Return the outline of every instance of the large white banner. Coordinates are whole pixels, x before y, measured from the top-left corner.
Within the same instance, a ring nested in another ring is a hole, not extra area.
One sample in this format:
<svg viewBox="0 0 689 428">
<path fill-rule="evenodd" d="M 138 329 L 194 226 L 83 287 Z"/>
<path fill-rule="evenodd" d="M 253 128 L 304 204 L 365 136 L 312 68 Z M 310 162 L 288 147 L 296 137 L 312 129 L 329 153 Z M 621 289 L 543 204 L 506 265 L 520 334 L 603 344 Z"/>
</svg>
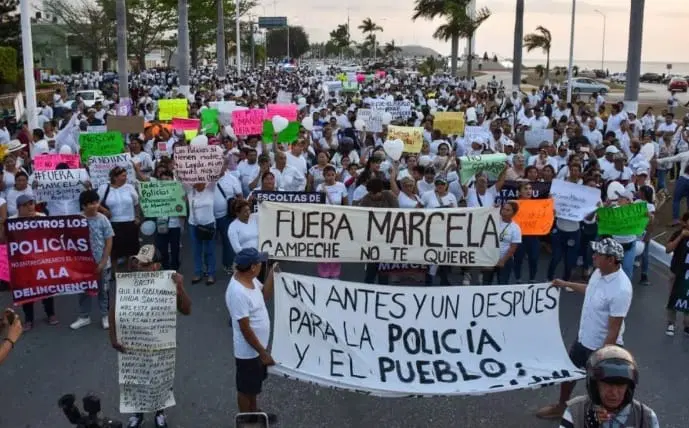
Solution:
<svg viewBox="0 0 689 428">
<path fill-rule="evenodd" d="M 493 207 L 426 210 L 353 207 L 309 204 L 289 204 L 264 201 L 259 207 L 259 248 L 277 259 L 318 262 L 373 262 L 476 266 L 494 267 L 499 259 L 499 209 Z"/>
<path fill-rule="evenodd" d="M 559 179 L 554 179 L 551 184 L 550 193 L 554 200 L 555 205 L 556 217 L 563 219 L 577 222 L 581 221 L 587 216 L 596 210 L 601 199 L 601 189 L 578 184 Z"/>
<path fill-rule="evenodd" d="M 330 387 L 359 391 L 381 396 L 438 395 L 477 395 L 493 392 L 539 387 L 582 378 L 584 373 L 571 363 L 561 337 L 558 312 L 559 290 L 547 284 L 466 287 L 395 287 L 346 282 L 284 273 L 276 274 L 274 327 L 272 353 L 277 365 L 270 371 L 289 377 Z"/>
</svg>

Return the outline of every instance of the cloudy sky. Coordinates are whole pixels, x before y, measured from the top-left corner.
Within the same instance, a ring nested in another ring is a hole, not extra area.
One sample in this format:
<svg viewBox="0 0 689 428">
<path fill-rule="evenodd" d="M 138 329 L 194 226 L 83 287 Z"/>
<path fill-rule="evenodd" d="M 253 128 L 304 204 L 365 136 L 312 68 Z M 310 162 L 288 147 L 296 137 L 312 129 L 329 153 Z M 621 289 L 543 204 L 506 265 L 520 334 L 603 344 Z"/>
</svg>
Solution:
<svg viewBox="0 0 689 428">
<path fill-rule="evenodd" d="M 314 41 L 326 41 L 330 31 L 340 24 L 346 22 L 349 12 L 353 38 L 359 40 L 363 37 L 357 27 L 364 18 L 370 17 L 385 29 L 378 36 L 382 44 L 393 39 L 398 45 L 417 44 L 432 48 L 443 54 L 449 54 L 449 44 L 432 39 L 433 30 L 443 21 L 410 21 L 415 0 L 275 0 L 265 0 L 253 11 L 258 15 L 272 15 L 287 16 L 291 25 L 302 25 Z M 594 11 L 599 10 L 607 16 L 606 61 L 626 61 L 630 0 L 577 0 L 577 8 L 575 36 L 575 58 L 580 61 L 601 59 L 603 17 Z M 689 62 L 689 52 L 680 41 L 689 23 L 689 0 L 646 0 L 642 61 L 675 62 Z M 553 37 L 552 59 L 564 59 L 568 57 L 571 10 L 571 0 L 525 0 L 525 34 L 532 31 L 540 24 L 551 30 Z M 476 48 L 480 55 L 486 51 L 490 54 L 496 53 L 501 57 L 511 57 L 514 29 L 514 0 L 477 0 L 477 6 L 488 6 L 493 14 L 478 31 Z M 544 55 L 535 51 L 525 55 L 525 59 L 540 60 Z"/>
</svg>

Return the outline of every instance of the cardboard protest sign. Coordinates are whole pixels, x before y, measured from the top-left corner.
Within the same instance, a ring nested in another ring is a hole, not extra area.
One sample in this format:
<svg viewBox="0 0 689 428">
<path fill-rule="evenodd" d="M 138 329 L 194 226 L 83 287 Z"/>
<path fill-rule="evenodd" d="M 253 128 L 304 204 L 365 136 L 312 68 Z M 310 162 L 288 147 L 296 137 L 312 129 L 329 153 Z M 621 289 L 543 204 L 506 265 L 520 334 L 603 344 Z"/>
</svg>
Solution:
<svg viewBox="0 0 689 428">
<path fill-rule="evenodd" d="M 88 220 L 80 215 L 49 217 L 40 216 L 33 217 L 11 218 L 7 220 L 7 235 L 11 281 L 10 286 L 15 304 L 20 304 L 60 295 L 87 293 L 93 295 L 97 294 L 100 275 L 96 273 L 97 264 L 93 257 L 90 244 Z"/>
<path fill-rule="evenodd" d="M 368 109 L 357 109 L 357 118 L 365 122 L 365 130 L 368 132 L 383 132 L 383 119 L 384 111 Z"/>
<path fill-rule="evenodd" d="M 300 124 L 297 122 L 290 122 L 287 127 L 277 135 L 277 143 L 287 143 L 291 144 L 297 141 L 299 134 Z M 263 131 L 262 140 L 265 142 L 273 142 L 274 136 L 274 128 L 271 120 L 265 120 L 263 123 Z"/>
<path fill-rule="evenodd" d="M 404 152 L 411 153 L 420 153 L 423 143 L 423 127 L 407 127 L 391 125 L 388 125 L 388 139 L 390 140 L 401 139 L 404 143 Z"/>
<path fill-rule="evenodd" d="M 460 178 L 463 185 L 467 184 L 475 177 L 477 173 L 482 172 L 486 174 L 489 180 L 496 180 L 505 168 L 505 164 L 507 157 L 504 153 L 496 153 L 498 154 L 493 154 L 473 156 L 463 156 L 459 158 L 461 167 L 460 172 Z"/>
<path fill-rule="evenodd" d="M 590 214 L 596 211 L 598 204 L 601 200 L 601 193 L 600 189 L 573 183 L 558 179 L 552 181 L 550 192 L 555 202 L 556 217 L 577 222 L 581 221 Z"/>
<path fill-rule="evenodd" d="M 188 118 L 188 103 L 187 99 L 183 98 L 177 99 L 170 99 L 158 100 L 158 117 L 160 121 L 168 121 L 174 118 Z"/>
<path fill-rule="evenodd" d="M 586 373 L 572 364 L 562 340 L 559 322 L 559 290 L 547 283 L 524 285 L 444 287 L 396 287 L 339 281 L 280 272 L 275 277 L 275 308 L 271 354 L 277 363 L 270 371 L 295 379 L 335 388 L 362 391 L 379 396 L 482 395 L 488 393 L 532 388 L 581 379 Z M 314 320 L 318 320 L 321 328 L 314 328 Z"/>
<path fill-rule="evenodd" d="M 499 247 L 497 225 L 499 221 L 499 208 L 465 208 L 434 210 L 413 210 L 306 204 L 293 204 L 273 202 L 263 202 L 259 208 L 259 249 L 270 253 L 273 258 L 284 260 L 332 262 L 368 262 L 413 263 L 471 266 L 495 266 L 499 258 Z"/>
<path fill-rule="evenodd" d="M 292 98 L 293 96 L 292 92 L 287 92 L 279 89 L 276 101 L 277 104 L 288 104 L 292 102 Z"/>
<path fill-rule="evenodd" d="M 598 235 L 642 235 L 646 229 L 649 221 L 647 203 L 643 202 L 641 203 L 635 203 L 614 207 L 599 207 L 596 212 L 598 221 Z"/>
<path fill-rule="evenodd" d="M 463 112 L 436 112 L 434 115 L 433 128 L 439 130 L 446 135 L 460 135 L 464 134 L 465 120 Z"/>
<path fill-rule="evenodd" d="M 269 104 L 267 107 L 267 114 L 266 119 L 270 120 L 275 116 L 280 116 L 285 118 L 289 121 L 292 122 L 297 120 L 297 105 L 293 104 Z"/>
<path fill-rule="evenodd" d="M 198 183 L 208 183 L 217 181 L 220 178 L 224 163 L 223 148 L 218 146 L 194 147 L 190 146 L 175 146 L 175 161 L 176 165 L 175 172 L 178 179 L 183 183 L 192 185 Z"/>
<path fill-rule="evenodd" d="M 79 144 L 81 148 L 81 158 L 83 163 L 86 164 L 91 156 L 104 156 L 122 153 L 124 149 L 124 142 L 121 132 L 112 132 L 98 133 L 83 133 L 79 135 Z"/>
<path fill-rule="evenodd" d="M 197 119 L 180 118 L 174 117 L 171 122 L 171 125 L 174 130 L 187 131 L 193 130 L 198 131 L 201 124 L 201 120 Z"/>
<path fill-rule="evenodd" d="M 131 184 L 136 183 L 136 176 L 131 157 L 129 153 L 120 153 L 122 154 L 107 156 L 92 156 L 89 160 L 88 164 L 89 168 L 89 176 L 93 187 L 97 189 L 100 185 L 110 183 L 109 172 L 116 166 L 124 168 L 127 173 L 127 182 Z"/>
<path fill-rule="evenodd" d="M 107 118 L 107 131 L 114 131 L 126 133 L 138 134 L 144 132 L 145 121 L 142 116 L 115 116 L 109 115 Z"/>
<path fill-rule="evenodd" d="M 248 110 L 236 110 L 232 112 L 232 125 L 236 135 L 239 136 L 258 135 L 263 133 L 263 124 L 266 113 L 264 109 L 252 109 Z"/>
<path fill-rule="evenodd" d="M 115 317 L 119 342 L 127 349 L 127 353 L 118 353 L 118 381 L 120 388 L 120 412 L 125 413 L 150 412 L 159 410 L 176 405 L 172 389 L 174 383 L 175 369 L 177 307 L 176 285 L 173 280 L 174 271 L 116 273 L 116 288 Z"/>
<path fill-rule="evenodd" d="M 8 282 L 10 281 L 10 272 L 8 255 L 7 244 L 0 244 L 0 280 Z"/>
<path fill-rule="evenodd" d="M 58 164 L 64 163 L 68 165 L 70 169 L 77 169 L 80 165 L 80 158 L 78 154 L 44 154 L 33 157 L 33 163 L 34 171 L 38 171 L 55 170 Z"/>
<path fill-rule="evenodd" d="M 491 135 L 489 130 L 481 126 L 464 126 L 464 139 L 470 144 L 474 142 L 486 143 L 490 139 Z"/>
<path fill-rule="evenodd" d="M 513 220 L 519 225 L 523 236 L 541 236 L 550 234 L 554 221 L 554 200 L 550 199 L 522 199 L 517 201 L 519 205 L 519 209 Z"/>
<path fill-rule="evenodd" d="M 158 217 L 166 217 L 187 216 L 187 206 L 184 198 L 185 194 L 184 190 L 180 182 L 169 180 L 155 180 L 157 181 L 139 182 L 140 204 L 145 217 L 151 218 Z"/>
<path fill-rule="evenodd" d="M 57 201 L 69 201 L 78 200 L 81 193 L 85 188 L 85 184 L 89 177 L 85 169 L 61 169 L 63 170 L 40 171 L 35 171 L 33 175 L 35 188 L 36 198 L 40 201 L 44 202 Z"/>
<path fill-rule="evenodd" d="M 219 121 L 218 123 L 219 110 L 210 108 L 212 109 L 203 109 L 201 112 L 201 127 L 203 130 L 203 134 L 211 134 L 216 135 L 219 131 Z"/>
<path fill-rule="evenodd" d="M 253 212 L 258 212 L 259 204 L 265 201 L 275 202 L 309 204 L 326 204 L 326 197 L 325 193 L 321 192 L 274 191 L 252 191 L 253 198 Z"/>
<path fill-rule="evenodd" d="M 553 143 L 554 137 L 554 133 L 553 129 L 535 129 L 531 130 L 524 131 L 524 136 L 526 148 L 538 148 L 541 143 L 544 142 Z"/>
<path fill-rule="evenodd" d="M 245 110 L 249 108 L 237 106 L 235 101 L 221 101 L 219 102 L 210 102 L 209 106 L 218 110 L 218 120 L 220 124 L 224 126 L 232 124 L 232 112 L 235 110 L 241 109 Z"/>
<path fill-rule="evenodd" d="M 348 82 L 343 82 L 342 92 L 354 92 L 358 91 L 359 87 L 358 83 L 357 82 L 347 81 Z"/>
</svg>

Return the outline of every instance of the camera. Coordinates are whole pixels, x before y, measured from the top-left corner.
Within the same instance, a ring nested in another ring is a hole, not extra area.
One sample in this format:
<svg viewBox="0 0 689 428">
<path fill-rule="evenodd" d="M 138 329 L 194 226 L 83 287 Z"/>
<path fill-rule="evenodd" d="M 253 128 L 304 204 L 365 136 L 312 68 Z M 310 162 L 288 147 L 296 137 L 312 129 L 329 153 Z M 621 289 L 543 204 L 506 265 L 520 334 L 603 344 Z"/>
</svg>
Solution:
<svg viewBox="0 0 689 428">
<path fill-rule="evenodd" d="M 101 410 L 100 398 L 94 395 L 89 394 L 83 398 L 83 407 L 86 414 L 85 416 L 75 404 L 76 399 L 74 394 L 66 394 L 59 399 L 58 404 L 69 421 L 78 428 L 123 428 L 124 423 L 107 418 L 100 418 L 99 414 Z"/>
</svg>

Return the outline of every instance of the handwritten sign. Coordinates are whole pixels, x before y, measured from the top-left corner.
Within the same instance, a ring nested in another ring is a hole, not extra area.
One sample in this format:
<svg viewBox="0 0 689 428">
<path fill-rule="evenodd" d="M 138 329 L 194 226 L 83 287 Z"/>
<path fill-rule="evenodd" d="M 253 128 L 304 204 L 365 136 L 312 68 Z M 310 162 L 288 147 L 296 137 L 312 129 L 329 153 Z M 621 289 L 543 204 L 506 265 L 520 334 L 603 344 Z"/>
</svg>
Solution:
<svg viewBox="0 0 689 428">
<path fill-rule="evenodd" d="M 197 131 L 200 127 L 201 121 L 198 119 L 178 118 L 176 117 L 171 120 L 171 125 L 174 130 L 186 131 L 193 130 Z"/>
<path fill-rule="evenodd" d="M 553 129 L 534 129 L 525 131 L 524 136 L 526 148 L 538 148 L 540 144 L 544 142 L 553 143 L 554 137 L 554 133 Z"/>
<path fill-rule="evenodd" d="M 461 208 L 449 210 L 414 210 L 354 207 L 310 204 L 306 205 L 271 202 L 263 202 L 259 208 L 259 249 L 270 253 L 273 258 L 287 260 L 334 262 L 351 262 L 372 261 L 394 263 L 414 263 L 473 266 L 495 266 L 499 257 L 499 249 L 497 225 L 499 221 L 499 208 Z M 397 227 L 401 224 L 414 225 L 412 229 Z"/>
<path fill-rule="evenodd" d="M 558 179 L 552 181 L 550 192 L 555 201 L 556 217 L 577 222 L 581 221 L 587 216 L 595 211 L 599 202 L 601 201 L 601 194 L 600 189 L 573 183 Z"/>
<path fill-rule="evenodd" d="M 77 169 L 80 165 L 80 158 L 78 154 L 45 154 L 33 157 L 33 165 L 35 171 L 55 170 L 58 165 L 63 163 L 68 165 L 70 169 Z"/>
<path fill-rule="evenodd" d="M 277 95 L 276 102 L 278 104 L 288 104 L 292 102 L 293 95 L 292 92 L 288 92 L 281 90 L 279 90 Z"/>
<path fill-rule="evenodd" d="M 497 154 L 493 154 L 473 156 L 464 156 L 460 157 L 460 165 L 461 163 L 460 175 L 461 183 L 464 185 L 468 184 L 477 173 L 482 172 L 486 174 L 489 180 L 496 180 L 505 168 L 505 164 L 507 157 L 504 153 L 498 153 Z"/>
<path fill-rule="evenodd" d="M 136 177 L 130 154 L 128 153 L 122 153 L 122 154 L 107 156 L 93 156 L 88 160 L 90 181 L 95 189 L 104 184 L 110 183 L 109 173 L 114 167 L 118 166 L 124 168 L 127 173 L 127 182 L 131 184 L 136 184 Z"/>
<path fill-rule="evenodd" d="M 514 221 L 520 226 L 522 235 L 527 236 L 541 236 L 550 234 L 554 220 L 554 203 L 553 199 L 523 199 L 517 201 L 519 205 L 519 209 L 517 213 L 514 217 Z"/>
<path fill-rule="evenodd" d="M 287 191 L 252 191 L 253 201 L 253 212 L 258 212 L 258 208 L 261 203 L 266 201 L 275 202 L 291 203 L 326 204 L 326 195 L 322 192 L 309 192 Z"/>
<path fill-rule="evenodd" d="M 646 229 L 649 221 L 647 204 L 644 202 L 640 203 L 634 203 L 616 207 L 599 207 L 596 212 L 598 221 L 598 235 L 615 235 L 619 236 L 626 235 L 642 235 Z"/>
<path fill-rule="evenodd" d="M 395 139 L 401 139 L 404 143 L 404 152 L 411 153 L 420 153 L 423 143 L 423 127 L 408 127 L 389 125 L 388 128 L 388 139 L 394 140 Z"/>
<path fill-rule="evenodd" d="M 580 379 L 586 374 L 573 365 L 562 342 L 559 321 L 559 290 L 547 283 L 524 285 L 445 287 L 396 287 L 340 281 L 281 272 L 276 275 L 272 354 L 277 364 L 270 371 L 289 377 L 330 387 L 367 392 L 377 396 L 460 395 L 482 395 L 488 393 L 531 388 Z M 315 319 L 323 325 L 322 334 L 310 321 Z M 520 305 L 513 302 L 529 301 L 534 295 L 534 305 Z"/>
<path fill-rule="evenodd" d="M 173 99 L 159 100 L 158 102 L 159 114 L 159 120 L 164 121 L 168 121 L 174 118 L 188 118 L 188 103 L 187 99 L 182 98 L 178 99 Z"/>
<path fill-rule="evenodd" d="M 115 131 L 125 133 L 131 133 L 135 134 L 144 133 L 145 121 L 142 116 L 113 116 L 111 115 L 107 117 L 107 131 Z"/>
<path fill-rule="evenodd" d="M 210 108 L 212 109 L 205 109 L 201 111 L 201 126 L 203 129 L 203 134 L 211 134 L 216 135 L 219 131 L 219 121 L 218 123 L 219 110 Z"/>
<path fill-rule="evenodd" d="M 10 279 L 10 272 L 8 255 L 7 244 L 0 244 L 0 280 L 8 282 Z"/>
<path fill-rule="evenodd" d="M 365 130 L 369 132 L 379 133 L 383 131 L 383 116 L 385 112 L 380 110 L 364 109 L 357 109 L 357 119 L 364 121 L 366 129 Z"/>
<path fill-rule="evenodd" d="M 290 144 L 296 142 L 299 136 L 300 124 L 297 122 L 290 122 L 287 127 L 277 135 L 277 143 L 286 143 Z M 274 130 L 272 122 L 273 121 L 267 120 L 263 124 L 263 134 L 262 138 L 264 142 L 272 142 L 274 138 Z"/>
<path fill-rule="evenodd" d="M 208 183 L 215 182 L 220 178 L 224 163 L 223 150 L 222 146 L 191 147 L 193 146 L 177 146 L 175 149 L 175 161 L 176 165 L 175 172 L 179 180 L 183 183 L 192 185 L 198 183 Z"/>
<path fill-rule="evenodd" d="M 434 129 L 438 129 L 443 135 L 460 135 L 464 134 L 465 124 L 465 120 L 463 112 L 437 112 L 433 115 L 434 119 L 433 124 Z"/>
<path fill-rule="evenodd" d="M 124 146 L 124 142 L 122 134 L 119 132 L 111 132 L 99 133 L 83 133 L 79 135 L 79 142 L 81 149 L 81 158 L 83 163 L 86 164 L 91 156 L 104 156 L 122 153 Z"/>
<path fill-rule="evenodd" d="M 354 92 L 358 91 L 359 87 L 358 82 L 347 81 L 343 83 L 342 92 Z"/>
<path fill-rule="evenodd" d="M 85 169 L 61 169 L 63 170 L 35 171 L 33 175 L 37 200 L 45 202 L 54 201 L 69 201 L 78 200 L 81 193 L 85 188 L 84 183 L 89 179 Z"/>
<path fill-rule="evenodd" d="M 491 135 L 489 130 L 480 126 L 465 126 L 464 131 L 464 139 L 470 144 L 474 142 L 485 143 L 488 141 Z"/>
<path fill-rule="evenodd" d="M 292 122 L 297 120 L 297 106 L 294 104 L 269 104 L 267 107 L 267 114 L 266 119 L 271 119 L 275 116 L 280 116 L 285 118 L 289 121 Z"/>
<path fill-rule="evenodd" d="M 233 128 L 237 136 L 260 135 L 263 131 L 263 124 L 266 113 L 264 109 L 251 109 L 249 110 L 236 110 L 232 112 L 232 118 Z"/>
<path fill-rule="evenodd" d="M 158 181 L 143 182 L 139 182 L 140 204 L 145 217 L 151 218 L 160 217 L 174 217 L 187 215 L 187 206 L 184 199 L 185 193 L 183 188 L 180 182 L 169 180 L 156 180 Z"/>
</svg>

